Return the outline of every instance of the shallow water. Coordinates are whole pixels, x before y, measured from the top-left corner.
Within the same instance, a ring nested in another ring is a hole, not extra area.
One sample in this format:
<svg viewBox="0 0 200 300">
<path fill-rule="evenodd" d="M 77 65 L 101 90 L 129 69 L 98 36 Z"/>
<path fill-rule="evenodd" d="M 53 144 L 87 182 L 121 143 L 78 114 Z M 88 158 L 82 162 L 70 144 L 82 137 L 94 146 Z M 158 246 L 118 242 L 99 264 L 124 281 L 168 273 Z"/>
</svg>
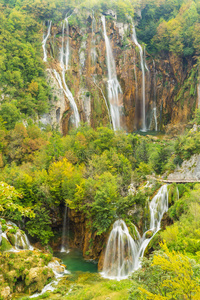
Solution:
<svg viewBox="0 0 200 300">
<path fill-rule="evenodd" d="M 89 272 L 94 273 L 98 272 L 97 263 L 93 261 L 88 261 L 84 259 L 81 251 L 77 249 L 71 249 L 69 253 L 63 252 L 65 253 L 58 252 L 54 253 L 54 256 L 60 258 L 66 266 L 66 269 L 72 273 L 79 271 L 82 272 Z"/>
</svg>

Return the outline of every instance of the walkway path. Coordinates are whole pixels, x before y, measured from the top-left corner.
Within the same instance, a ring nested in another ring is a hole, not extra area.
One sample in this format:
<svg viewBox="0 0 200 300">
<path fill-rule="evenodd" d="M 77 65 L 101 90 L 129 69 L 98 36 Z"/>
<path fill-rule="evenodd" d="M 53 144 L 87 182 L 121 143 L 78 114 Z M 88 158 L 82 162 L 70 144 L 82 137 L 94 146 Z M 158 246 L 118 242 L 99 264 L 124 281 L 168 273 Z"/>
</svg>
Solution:
<svg viewBox="0 0 200 300">
<path fill-rule="evenodd" d="M 149 175 L 148 177 L 147 175 L 147 178 L 159 181 L 166 183 L 200 183 L 200 180 L 194 179 L 196 178 L 192 179 L 170 179 L 172 180 L 168 179 L 164 180 L 164 179 L 154 177 L 154 176 Z"/>
</svg>

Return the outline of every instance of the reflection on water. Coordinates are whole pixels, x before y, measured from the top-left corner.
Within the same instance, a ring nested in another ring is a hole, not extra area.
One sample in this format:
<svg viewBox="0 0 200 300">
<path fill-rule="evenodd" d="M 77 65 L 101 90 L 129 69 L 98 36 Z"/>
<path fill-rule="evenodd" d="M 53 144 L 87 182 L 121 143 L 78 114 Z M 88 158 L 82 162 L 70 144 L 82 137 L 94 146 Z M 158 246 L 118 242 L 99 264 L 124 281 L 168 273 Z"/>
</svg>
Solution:
<svg viewBox="0 0 200 300">
<path fill-rule="evenodd" d="M 77 249 L 71 249 L 69 253 L 63 252 L 64 253 L 58 252 L 54 253 L 54 257 L 55 256 L 61 259 L 66 266 L 67 266 L 66 269 L 71 272 L 81 271 L 82 272 L 89 272 L 94 273 L 98 272 L 97 266 L 97 262 L 91 261 L 86 260 L 84 259 L 81 251 Z"/>
</svg>

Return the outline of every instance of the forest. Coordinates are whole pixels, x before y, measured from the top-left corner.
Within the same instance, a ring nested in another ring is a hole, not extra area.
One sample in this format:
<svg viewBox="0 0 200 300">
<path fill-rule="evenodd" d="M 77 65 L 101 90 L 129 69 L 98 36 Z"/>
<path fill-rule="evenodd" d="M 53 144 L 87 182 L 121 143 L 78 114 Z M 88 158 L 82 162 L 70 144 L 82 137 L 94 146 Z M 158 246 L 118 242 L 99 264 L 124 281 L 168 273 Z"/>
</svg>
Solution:
<svg viewBox="0 0 200 300">
<path fill-rule="evenodd" d="M 182 0 L 107 0 L 0 0 L 0 299 L 69 299 L 190 300 L 200 300 L 200 77 L 199 73 L 200 53 L 200 1 Z"/>
</svg>

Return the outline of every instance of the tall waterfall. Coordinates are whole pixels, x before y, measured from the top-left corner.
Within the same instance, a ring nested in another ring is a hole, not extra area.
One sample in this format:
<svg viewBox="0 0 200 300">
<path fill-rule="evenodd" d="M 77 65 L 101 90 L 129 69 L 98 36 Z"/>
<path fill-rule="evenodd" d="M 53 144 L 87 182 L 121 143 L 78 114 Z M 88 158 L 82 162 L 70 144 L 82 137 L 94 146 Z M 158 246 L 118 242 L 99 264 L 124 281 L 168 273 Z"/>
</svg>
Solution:
<svg viewBox="0 0 200 300">
<path fill-rule="evenodd" d="M 52 21 L 48 21 L 48 28 L 46 36 L 44 34 L 43 38 L 42 45 L 44 57 L 43 56 L 43 61 L 46 62 L 47 62 L 47 56 L 46 43 L 50 35 Z"/>
<path fill-rule="evenodd" d="M 135 235 L 134 240 L 130 235 L 127 227 L 123 220 L 118 220 L 114 223 L 113 228 L 110 234 L 107 245 L 106 249 L 104 262 L 102 276 L 109 279 L 115 279 L 119 280 L 127 278 L 131 272 L 138 269 L 141 265 L 140 260 L 143 257 L 145 250 L 153 236 L 160 230 L 161 226 L 161 221 L 164 214 L 168 209 L 168 192 L 167 185 L 165 185 L 160 188 L 158 192 L 153 198 L 149 204 L 150 216 L 150 225 L 148 230 L 144 233 L 142 238 L 135 227 Z M 152 232 L 152 236 L 149 238 L 146 237 L 148 231 Z"/>
<path fill-rule="evenodd" d="M 146 66 L 148 70 L 148 68 L 146 64 L 145 66 L 143 55 L 143 51 L 142 47 L 137 40 L 136 32 L 135 27 L 133 21 L 132 24 L 132 39 L 135 44 L 139 49 L 140 56 L 140 60 L 142 75 L 142 109 L 142 128 L 141 130 L 145 132 L 147 131 L 146 124 L 146 118 L 145 99 L 145 68 Z"/>
<path fill-rule="evenodd" d="M 158 131 L 157 118 L 156 100 L 156 73 L 155 66 L 155 62 L 153 59 L 153 106 L 151 118 L 149 126 L 149 130 L 151 129 L 153 121 L 154 119 L 155 127 L 155 131 Z"/>
<path fill-rule="evenodd" d="M 68 68 L 69 62 L 69 27 L 68 20 L 66 17 L 65 19 L 62 26 L 62 43 L 60 53 L 60 63 L 62 74 L 62 79 L 63 83 L 62 88 L 65 94 L 69 101 L 72 108 L 74 114 L 73 116 L 74 122 L 76 127 L 78 127 L 80 122 L 80 118 L 77 106 L 72 94 L 68 87 L 66 83 L 65 76 L 65 72 Z M 67 38 L 66 45 L 64 48 L 65 29 L 66 27 Z M 59 84 L 60 86 L 60 82 L 58 80 Z"/>
<path fill-rule="evenodd" d="M 92 12 L 92 35 L 91 48 L 91 52 L 92 64 L 94 65 L 96 61 L 97 55 L 95 45 L 95 41 L 94 37 L 95 33 L 96 23 L 93 9 Z"/>
<path fill-rule="evenodd" d="M 67 219 L 68 208 L 66 204 L 64 212 L 63 226 L 62 235 L 61 248 L 60 252 L 67 252 L 70 250 L 66 249 L 66 246 L 68 246 L 67 236 L 68 234 L 67 235 L 68 226 L 67 221 L 68 217 Z"/>
<path fill-rule="evenodd" d="M 110 105 L 110 112 L 114 131 L 121 128 L 120 123 L 120 109 L 119 94 L 122 94 L 122 90 L 120 85 L 117 79 L 116 68 L 115 61 L 113 55 L 112 50 L 109 39 L 107 35 L 106 30 L 105 16 L 102 16 L 101 18 L 103 26 L 105 42 L 106 46 L 107 65 L 108 73 L 108 97 Z"/>
</svg>

